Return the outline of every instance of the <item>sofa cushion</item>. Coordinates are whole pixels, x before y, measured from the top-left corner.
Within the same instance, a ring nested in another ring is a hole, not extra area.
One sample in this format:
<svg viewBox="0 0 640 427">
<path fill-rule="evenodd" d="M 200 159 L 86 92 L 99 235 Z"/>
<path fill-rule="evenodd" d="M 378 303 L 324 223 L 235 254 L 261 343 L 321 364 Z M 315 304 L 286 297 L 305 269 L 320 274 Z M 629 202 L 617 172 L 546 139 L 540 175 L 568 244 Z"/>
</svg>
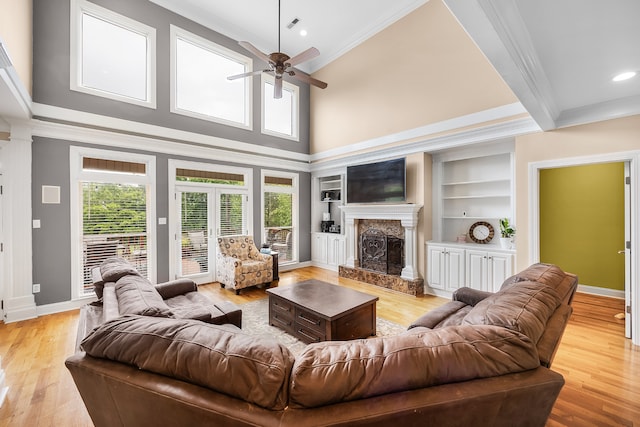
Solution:
<svg viewBox="0 0 640 427">
<path fill-rule="evenodd" d="M 441 322 L 450 323 L 453 318 L 458 320 L 455 324 L 460 324 L 461 319 L 467 314 L 471 307 L 470 307 L 462 302 L 456 301 L 450 301 L 441 306 L 428 311 L 412 323 L 407 329 L 412 329 L 416 327 L 423 327 L 433 329 L 440 326 Z"/>
<path fill-rule="evenodd" d="M 540 364 L 535 346 L 526 336 L 512 330 L 491 326 L 474 326 L 465 325 L 431 330 L 418 327 L 413 330 L 397 336 L 339 342 L 326 342 L 309 345 L 296 359 L 291 376 L 290 407 L 315 407 L 338 402 L 360 399 L 378 395 L 460 381 L 497 376 L 536 368 Z"/>
<path fill-rule="evenodd" d="M 576 276 L 566 273 L 556 265 L 544 263 L 536 263 L 524 270 L 506 279 L 501 288 L 503 289 L 522 281 L 533 281 L 543 283 L 554 288 L 561 300 L 568 304 L 570 303 L 577 284 Z"/>
<path fill-rule="evenodd" d="M 81 348 L 90 356 L 108 359 L 133 365 L 141 369 L 175 378 L 205 387 L 255 404 L 268 409 L 281 410 L 287 405 L 289 375 L 293 364 L 293 356 L 287 348 L 273 340 L 258 338 L 243 333 L 232 325 L 212 325 L 188 319 L 153 318 L 142 316 L 123 316 L 98 327 L 82 341 Z"/>
<path fill-rule="evenodd" d="M 139 276 L 139 273 L 134 266 L 123 258 L 115 257 L 110 257 L 103 261 L 100 267 L 100 272 L 102 276 L 102 280 L 106 282 L 117 282 L 122 277 L 128 275 L 134 275 Z"/>
<path fill-rule="evenodd" d="M 477 325 L 491 325 L 500 326 L 520 332 L 528 336 L 533 342 L 537 343 L 544 331 L 548 320 L 560 303 L 560 298 L 553 288 L 542 283 L 530 281 L 521 281 L 513 284 L 479 302 L 462 320 L 462 324 Z"/>
<path fill-rule="evenodd" d="M 120 315 L 133 314 L 161 317 L 168 317 L 172 315 L 170 308 L 165 302 L 152 284 L 146 279 L 138 275 L 127 275 L 119 279 L 116 284 L 115 289 L 118 303 L 118 307 Z"/>
</svg>

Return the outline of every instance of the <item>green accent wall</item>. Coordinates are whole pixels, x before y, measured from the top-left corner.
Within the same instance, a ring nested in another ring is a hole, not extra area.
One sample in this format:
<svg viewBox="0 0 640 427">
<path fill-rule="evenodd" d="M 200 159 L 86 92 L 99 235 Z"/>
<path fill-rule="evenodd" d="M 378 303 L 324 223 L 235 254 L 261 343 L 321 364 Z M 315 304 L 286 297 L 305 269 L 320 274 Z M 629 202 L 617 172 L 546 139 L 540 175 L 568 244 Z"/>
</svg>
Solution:
<svg viewBox="0 0 640 427">
<path fill-rule="evenodd" d="M 624 255 L 616 253 L 624 248 L 624 163 L 608 163 L 602 164 L 547 169 L 540 172 L 540 261 L 556 264 L 564 270 L 579 275 L 579 284 L 624 291 Z"/>
</svg>

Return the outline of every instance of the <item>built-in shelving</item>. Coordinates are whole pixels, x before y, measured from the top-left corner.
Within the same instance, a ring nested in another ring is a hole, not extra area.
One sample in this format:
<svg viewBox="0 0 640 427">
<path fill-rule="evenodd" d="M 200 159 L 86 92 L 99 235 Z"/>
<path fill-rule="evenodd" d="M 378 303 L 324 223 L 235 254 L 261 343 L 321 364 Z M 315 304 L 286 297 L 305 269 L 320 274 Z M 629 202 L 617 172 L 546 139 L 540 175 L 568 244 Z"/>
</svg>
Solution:
<svg viewBox="0 0 640 427">
<path fill-rule="evenodd" d="M 466 234 L 473 223 L 477 221 L 485 221 L 493 224 L 496 241 L 499 237 L 499 219 L 506 217 L 514 221 L 513 172 L 512 144 L 502 143 L 485 152 L 474 150 L 456 150 L 434 156 L 433 171 L 434 217 L 434 239 L 444 242 L 455 242 L 459 236 Z"/>
</svg>

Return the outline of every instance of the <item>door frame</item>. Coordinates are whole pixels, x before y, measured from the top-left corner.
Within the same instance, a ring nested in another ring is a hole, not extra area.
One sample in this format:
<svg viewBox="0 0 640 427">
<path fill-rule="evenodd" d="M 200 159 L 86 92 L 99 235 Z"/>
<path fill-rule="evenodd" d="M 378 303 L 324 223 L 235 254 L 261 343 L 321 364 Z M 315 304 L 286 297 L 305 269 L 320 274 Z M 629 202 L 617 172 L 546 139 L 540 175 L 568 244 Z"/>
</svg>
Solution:
<svg viewBox="0 0 640 427">
<path fill-rule="evenodd" d="M 628 255 L 631 277 L 629 281 L 630 286 L 625 291 L 629 296 L 629 300 L 625 303 L 630 304 L 631 328 L 631 340 L 634 345 L 640 345 L 640 289 L 637 272 L 640 265 L 640 250 L 632 250 L 635 246 L 640 244 L 640 235 L 638 215 L 640 211 L 640 175 L 639 171 L 640 165 L 640 151 L 632 151 L 628 152 L 610 153 L 599 155 L 593 155 L 543 161 L 529 163 L 529 222 L 530 226 L 528 239 L 529 243 L 529 252 L 530 264 L 540 262 L 540 215 L 539 211 L 540 205 L 539 182 L 540 170 L 545 169 L 605 163 L 628 163 L 630 176 L 632 185 L 630 193 L 629 208 L 624 214 L 630 216 L 629 220 L 631 243 L 631 249 Z"/>
<path fill-rule="evenodd" d="M 189 187 L 189 182 L 180 182 L 176 180 L 177 169 L 186 169 L 230 173 L 244 175 L 245 185 L 235 187 L 229 186 L 224 189 L 233 192 L 242 190 L 247 192 L 247 226 L 250 232 L 253 232 L 253 168 L 229 166 L 215 163 L 207 163 L 173 159 L 168 159 L 168 217 L 169 276 L 170 280 L 179 278 L 177 264 L 180 258 L 176 241 L 181 231 L 179 230 L 180 220 L 175 216 L 179 212 L 178 205 L 182 202 L 177 200 L 178 187 Z M 213 184 L 204 186 L 192 186 L 195 192 L 197 188 L 202 192 L 211 191 L 213 202 L 217 207 L 219 190 L 223 186 Z M 210 230 L 214 230 L 217 226 L 218 216 L 217 212 L 213 212 L 212 221 L 209 225 Z M 215 256 L 217 249 L 216 233 L 213 231 L 215 252 L 210 250 L 211 262 L 215 263 Z M 215 269 L 212 267 L 213 281 L 217 280 Z"/>
</svg>

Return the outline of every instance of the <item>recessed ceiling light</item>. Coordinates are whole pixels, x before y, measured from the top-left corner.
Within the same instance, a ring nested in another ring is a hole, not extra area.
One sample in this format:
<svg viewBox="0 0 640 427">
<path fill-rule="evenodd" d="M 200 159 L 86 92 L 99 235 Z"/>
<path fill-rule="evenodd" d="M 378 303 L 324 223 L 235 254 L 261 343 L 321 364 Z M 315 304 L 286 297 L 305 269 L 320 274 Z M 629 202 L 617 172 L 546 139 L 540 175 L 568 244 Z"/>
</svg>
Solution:
<svg viewBox="0 0 640 427">
<path fill-rule="evenodd" d="M 304 30 L 301 30 L 299 34 L 304 37 L 305 36 L 308 34 L 306 30 L 302 29 Z"/>
<path fill-rule="evenodd" d="M 628 72 L 624 72 L 617 75 L 611 79 L 615 82 L 619 82 L 622 81 L 627 80 L 634 77 L 636 74 L 636 72 L 635 71 L 632 71 Z"/>
</svg>

